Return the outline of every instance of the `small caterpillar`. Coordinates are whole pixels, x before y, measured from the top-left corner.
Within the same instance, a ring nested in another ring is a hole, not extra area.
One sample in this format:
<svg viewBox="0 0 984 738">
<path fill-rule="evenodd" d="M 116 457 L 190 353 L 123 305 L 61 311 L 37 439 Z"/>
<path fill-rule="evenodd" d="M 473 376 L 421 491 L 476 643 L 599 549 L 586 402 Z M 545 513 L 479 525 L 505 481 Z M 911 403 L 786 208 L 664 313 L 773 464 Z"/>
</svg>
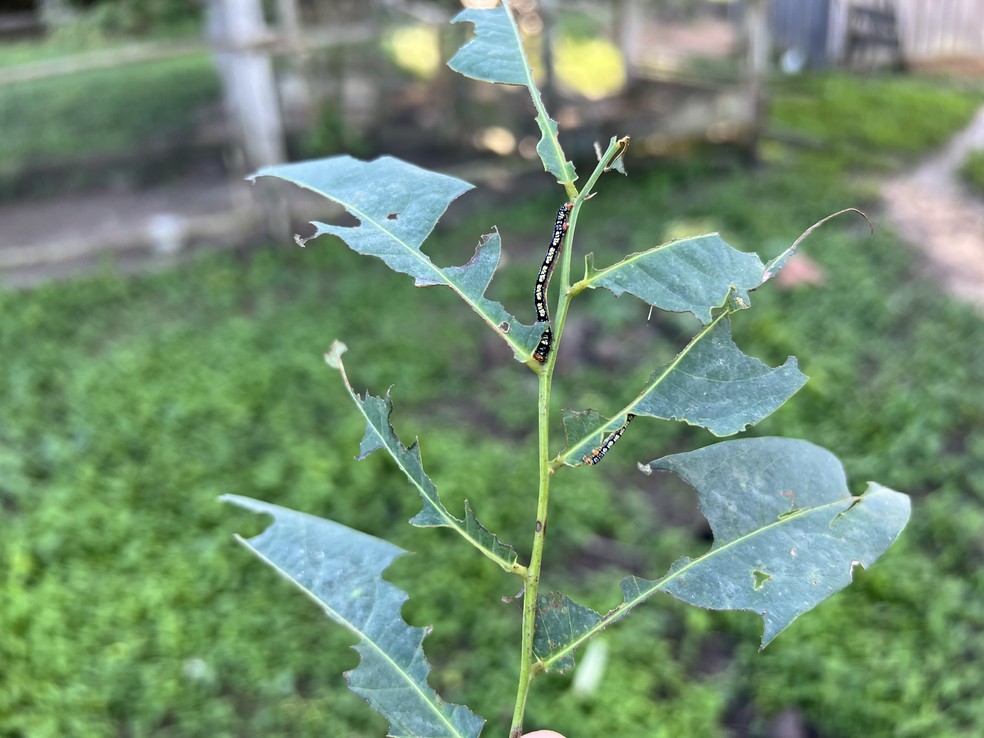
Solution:
<svg viewBox="0 0 984 738">
<path fill-rule="evenodd" d="M 557 259 L 562 250 L 564 236 L 569 226 L 569 215 L 573 207 L 573 202 L 566 202 L 557 212 L 553 234 L 544 261 L 538 274 L 534 290 L 534 304 L 537 321 L 549 322 L 549 315 L 547 307 L 547 294 L 551 275 Z M 539 342 L 533 353 L 533 358 L 540 363 L 545 363 L 552 345 L 552 332 L 549 325 L 543 333 Z"/>
<path fill-rule="evenodd" d="M 636 415 L 628 414 L 624 425 L 615 431 L 606 438 L 600 447 L 593 449 L 590 454 L 585 455 L 581 460 L 586 464 L 593 465 L 599 463 L 624 433 L 630 423 Z"/>
</svg>

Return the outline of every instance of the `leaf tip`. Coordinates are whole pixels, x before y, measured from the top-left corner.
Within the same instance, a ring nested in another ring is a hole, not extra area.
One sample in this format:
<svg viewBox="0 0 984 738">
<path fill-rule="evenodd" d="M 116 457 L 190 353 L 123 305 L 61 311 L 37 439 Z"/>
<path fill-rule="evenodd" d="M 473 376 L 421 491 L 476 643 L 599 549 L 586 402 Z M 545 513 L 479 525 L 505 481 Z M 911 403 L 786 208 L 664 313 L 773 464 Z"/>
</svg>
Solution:
<svg viewBox="0 0 984 738">
<path fill-rule="evenodd" d="M 637 462 L 637 469 L 644 474 L 648 476 L 653 474 L 653 469 L 651 463 L 647 463 Z"/>
<path fill-rule="evenodd" d="M 256 512 L 265 511 L 263 503 L 257 500 L 239 495 L 233 494 L 222 494 L 217 499 L 221 502 L 232 504 L 238 507 Z"/>
<path fill-rule="evenodd" d="M 324 355 L 325 362 L 331 367 L 338 370 L 342 370 L 342 364 L 341 357 L 347 350 L 347 345 L 336 339 L 332 343 L 328 351 Z"/>
</svg>

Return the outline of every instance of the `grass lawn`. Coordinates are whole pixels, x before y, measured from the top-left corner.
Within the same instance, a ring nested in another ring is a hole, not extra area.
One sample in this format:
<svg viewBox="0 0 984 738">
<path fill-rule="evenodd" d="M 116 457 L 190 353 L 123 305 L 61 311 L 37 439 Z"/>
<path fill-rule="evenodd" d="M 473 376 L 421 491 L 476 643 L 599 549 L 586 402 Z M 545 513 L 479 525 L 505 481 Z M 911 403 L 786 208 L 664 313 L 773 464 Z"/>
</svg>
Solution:
<svg viewBox="0 0 984 738">
<path fill-rule="evenodd" d="M 348 343 L 347 366 L 355 387 L 380 394 L 393 384 L 394 424 L 406 443 L 419 434 L 426 468 L 453 512 L 467 496 L 485 524 L 527 555 L 535 495 L 535 381 L 448 291 L 414 289 L 408 280 L 326 238 L 301 250 L 285 243 L 244 254 L 217 254 L 172 272 L 136 278 L 104 277 L 0 295 L 0 603 L 0 736 L 378 736 L 386 725 L 346 689 L 342 672 L 356 665 L 351 639 L 230 539 L 259 531 L 264 521 L 215 501 L 222 492 L 249 495 L 337 520 L 415 551 L 390 568 L 388 578 L 412 594 L 403 614 L 413 625 L 435 624 L 427 643 L 433 685 L 447 700 L 466 703 L 490 721 L 486 734 L 504 735 L 513 699 L 520 612 L 500 600 L 515 584 L 444 532 L 406 526 L 420 504 L 400 473 L 380 455 L 353 462 L 363 430 L 335 372 L 322 365 L 321 353 L 336 336 Z M 794 708 L 817 736 L 970 736 L 984 732 L 979 666 L 984 656 L 984 421 L 984 325 L 967 307 L 948 299 L 920 276 L 919 259 L 882 225 L 872 237 L 863 225 L 845 218 L 824 226 L 805 247 L 826 272 L 825 284 L 755 293 L 753 308 L 735 318 L 735 340 L 746 351 L 774 365 L 795 353 L 811 383 L 751 434 L 805 437 L 838 453 L 857 492 L 869 478 L 913 495 L 913 520 L 898 544 L 853 586 L 798 621 L 762 654 L 756 652 L 762 621 L 751 613 L 710 613 L 659 599 L 607 633 L 610 665 L 595 694 L 572 694 L 569 676 L 543 678 L 533 688 L 528 724 L 581 736 L 766 736 L 773 715 Z M 653 244 L 671 232 L 719 229 L 730 243 L 771 258 L 818 218 L 846 206 L 876 207 L 864 174 L 920 153 L 891 133 L 883 105 L 914 120 L 937 109 L 919 136 L 921 150 L 937 144 L 964 124 L 982 95 L 927 82 L 833 77 L 802 80 L 774 105 L 774 127 L 828 142 L 829 156 L 776 144 L 771 165 L 754 172 L 695 162 L 603 181 L 578 222 L 579 249 L 596 251 L 598 263 Z M 679 556 L 707 548 L 692 494 L 636 473 L 635 462 L 714 441 L 698 428 L 640 420 L 597 469 L 564 472 L 557 477 L 544 583 L 603 611 L 617 603 L 620 574 L 656 576 Z M 585 339 L 567 344 L 555 391 L 557 406 L 612 408 L 634 394 L 641 379 L 683 345 L 696 326 L 673 316 L 648 322 L 642 303 L 592 293 L 577 301 L 567 328 Z M 493 284 L 493 295 L 522 316 L 559 196 L 536 197 L 438 229 L 428 249 L 446 263 L 467 261 L 480 234 L 498 224 L 511 259 Z M 853 113 L 813 121 L 811 89 L 837 88 L 825 103 Z"/>
<path fill-rule="evenodd" d="M 152 143 L 176 134 L 194 125 L 195 111 L 202 105 L 216 101 L 219 94 L 218 78 L 207 55 L 200 54 L 109 69 L 94 70 L 70 75 L 0 86 L 0 128 L 4 133 L 4 145 L 0 149 L 0 171 L 11 171 L 27 164 L 54 161 L 60 157 L 85 155 L 92 156 L 122 152 L 143 143 Z"/>
</svg>

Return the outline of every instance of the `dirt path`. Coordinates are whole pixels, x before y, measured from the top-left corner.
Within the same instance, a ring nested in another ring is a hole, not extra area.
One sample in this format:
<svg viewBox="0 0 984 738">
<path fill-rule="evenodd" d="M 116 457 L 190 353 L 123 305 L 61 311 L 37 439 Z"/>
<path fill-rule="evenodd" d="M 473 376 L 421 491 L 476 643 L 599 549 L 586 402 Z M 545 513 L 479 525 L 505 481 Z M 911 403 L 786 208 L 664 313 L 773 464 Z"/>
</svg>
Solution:
<svg viewBox="0 0 984 738">
<path fill-rule="evenodd" d="M 925 161 L 914 170 L 884 183 L 882 191 L 888 221 L 899 234 L 925 255 L 929 273 L 953 294 L 972 302 L 984 311 L 984 198 L 969 194 L 959 180 L 959 169 L 970 150 L 984 147 L 984 108 L 982 106 L 969 126 L 951 140 L 944 149 Z"/>
</svg>

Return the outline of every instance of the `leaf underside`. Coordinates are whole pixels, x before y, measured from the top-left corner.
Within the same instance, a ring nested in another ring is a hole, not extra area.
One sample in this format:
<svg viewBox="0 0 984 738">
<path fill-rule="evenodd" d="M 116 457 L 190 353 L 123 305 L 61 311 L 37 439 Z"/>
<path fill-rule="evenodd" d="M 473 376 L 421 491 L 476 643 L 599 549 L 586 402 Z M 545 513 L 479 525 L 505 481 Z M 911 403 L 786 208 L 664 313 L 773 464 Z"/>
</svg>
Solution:
<svg viewBox="0 0 984 738">
<path fill-rule="evenodd" d="M 546 171 L 554 175 L 559 182 L 572 184 L 576 177 L 573 164 L 565 159 L 559 146 L 557 123 L 546 115 L 542 108 L 541 98 L 525 54 L 520 33 L 510 14 L 505 1 L 492 8 L 463 10 L 452 19 L 451 23 L 468 22 L 474 24 L 475 36 L 461 47 L 448 63 L 449 68 L 467 77 L 491 83 L 526 86 L 538 110 L 536 120 L 541 136 L 536 148 Z"/>
<path fill-rule="evenodd" d="M 733 435 L 758 422 L 776 410 L 804 384 L 807 378 L 798 369 L 796 358 L 790 356 L 781 367 L 772 368 L 740 351 L 731 338 L 730 321 L 723 315 L 699 333 L 673 361 L 655 371 L 641 393 L 612 419 L 605 419 L 593 411 L 579 412 L 565 411 L 564 422 L 569 448 L 561 457 L 568 465 L 577 465 L 585 454 L 598 447 L 605 435 L 624 424 L 628 414 L 680 421 L 705 428 L 717 436 Z"/>
<path fill-rule="evenodd" d="M 473 187 L 462 180 L 429 171 L 391 157 L 383 157 L 365 163 L 346 155 L 323 159 L 261 168 L 253 177 L 272 176 L 297 184 L 341 205 L 361 223 L 349 228 L 314 221 L 316 231 L 310 238 L 297 240 L 301 244 L 326 233 L 338 236 L 355 252 L 378 258 L 394 271 L 412 276 L 417 287 L 446 286 L 458 294 L 512 349 L 518 361 L 529 362 L 546 324 L 525 325 L 508 313 L 500 303 L 486 298 L 485 294 L 500 260 L 502 243 L 497 232 L 483 236 L 470 262 L 460 267 L 438 267 L 420 248 L 452 201 Z"/>
<path fill-rule="evenodd" d="M 251 511 L 273 515 L 273 523 L 260 535 L 239 541 L 322 607 L 327 616 L 355 634 L 360 642 L 354 647 L 362 657 L 358 666 L 346 674 L 351 689 L 391 723 L 387 735 L 397 738 L 478 738 L 485 721 L 463 706 L 444 702 L 426 683 L 430 668 L 423 651 L 423 640 L 429 630 L 409 626 L 399 613 L 408 595 L 381 577 L 383 571 L 405 551 L 390 543 L 324 519 L 241 496 L 227 495 L 220 498 Z"/>
<path fill-rule="evenodd" d="M 691 312 L 703 325 L 711 322 L 713 309 L 723 306 L 731 294 L 735 306 L 746 307 L 750 305 L 749 292 L 762 284 L 764 265 L 756 254 L 741 252 L 728 245 L 718 234 L 709 234 L 672 241 L 628 256 L 610 267 L 596 269 L 591 253 L 586 256 L 586 273 L 582 284 L 587 287 L 609 289 L 616 297 L 628 292 L 656 308 L 672 312 Z"/>
<path fill-rule="evenodd" d="M 679 559 L 662 579 L 653 581 L 629 576 L 622 581 L 623 603 L 603 617 L 561 595 L 551 595 L 539 612 L 537 656 L 549 670 L 569 668 L 574 650 L 590 636 L 620 619 L 657 592 L 666 592 L 687 603 L 710 609 L 751 610 L 764 618 L 762 648 L 798 617 L 850 583 L 855 566 L 868 567 L 894 542 L 908 521 L 911 506 L 907 496 L 871 482 L 862 496 L 851 496 L 840 461 L 828 451 L 803 440 L 780 438 L 757 438 L 722 442 L 696 451 L 669 456 L 640 467 L 643 471 L 668 470 L 676 473 L 698 490 L 701 510 L 715 535 L 712 548 L 701 557 Z"/>
<path fill-rule="evenodd" d="M 393 406 L 389 394 L 382 398 L 365 393 L 363 397 L 354 392 L 348 380 L 341 357 L 346 350 L 345 344 L 335 341 L 326 357 L 327 363 L 340 371 L 347 391 L 366 421 L 366 429 L 360 447 L 359 460 L 363 459 L 380 448 L 388 453 L 413 486 L 418 490 L 423 502 L 423 509 L 409 521 L 417 527 L 445 527 L 453 529 L 478 550 L 506 571 L 512 571 L 518 557 L 513 547 L 502 543 L 479 522 L 466 500 L 464 520 L 458 519 L 449 512 L 440 500 L 436 486 L 423 470 L 419 444 L 415 442 L 408 448 L 400 442 L 390 422 Z"/>
</svg>

